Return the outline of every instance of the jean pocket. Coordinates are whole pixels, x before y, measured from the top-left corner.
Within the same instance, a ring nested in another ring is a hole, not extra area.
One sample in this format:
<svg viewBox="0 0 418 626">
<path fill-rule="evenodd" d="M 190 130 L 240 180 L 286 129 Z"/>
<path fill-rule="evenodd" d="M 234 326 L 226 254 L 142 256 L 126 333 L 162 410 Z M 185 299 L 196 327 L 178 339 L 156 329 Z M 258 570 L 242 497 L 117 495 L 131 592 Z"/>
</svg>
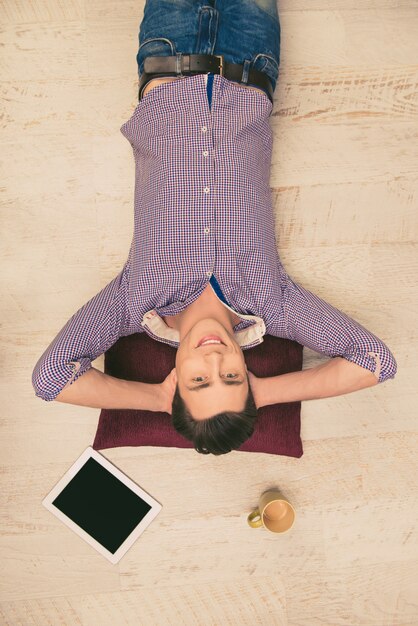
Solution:
<svg viewBox="0 0 418 626">
<path fill-rule="evenodd" d="M 154 38 L 149 38 L 140 43 L 137 55 L 138 73 L 140 77 L 143 72 L 145 58 L 149 56 L 169 56 L 176 55 L 176 48 L 174 43 L 170 39 L 162 37 L 152 37 Z"/>
<path fill-rule="evenodd" d="M 279 69 L 279 65 L 277 61 L 273 56 L 266 54 L 255 54 L 252 60 L 252 65 L 253 69 L 263 72 L 269 77 L 274 91 L 278 79 Z"/>
</svg>

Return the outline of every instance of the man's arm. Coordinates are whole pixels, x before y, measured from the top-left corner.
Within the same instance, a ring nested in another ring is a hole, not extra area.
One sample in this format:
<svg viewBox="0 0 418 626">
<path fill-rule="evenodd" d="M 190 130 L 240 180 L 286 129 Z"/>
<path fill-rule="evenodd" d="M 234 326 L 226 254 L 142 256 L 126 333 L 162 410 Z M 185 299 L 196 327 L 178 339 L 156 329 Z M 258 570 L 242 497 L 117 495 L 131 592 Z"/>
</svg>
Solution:
<svg viewBox="0 0 418 626">
<path fill-rule="evenodd" d="M 385 343 L 370 331 L 341 311 L 292 280 L 286 273 L 283 290 L 283 317 L 285 324 L 285 332 L 279 335 L 295 341 L 315 351 L 331 357 L 341 357 L 349 363 L 359 366 L 372 374 L 378 373 L 378 383 L 394 377 L 397 371 L 397 364 L 393 354 Z M 348 375 L 357 371 L 361 374 L 361 369 L 339 366 L 332 362 L 323 373 L 321 368 L 315 368 L 315 380 L 323 381 L 330 371 L 331 381 L 335 375 L 342 373 Z M 349 381 L 347 385 L 349 391 L 341 391 L 337 393 L 347 393 L 351 390 Z M 368 375 L 367 380 L 373 381 L 372 377 Z M 342 379 L 339 388 L 343 387 Z"/>
<path fill-rule="evenodd" d="M 105 352 L 116 342 L 119 337 L 125 335 L 129 319 L 127 301 L 128 284 L 127 263 L 124 267 L 106 286 L 79 309 L 65 324 L 38 360 L 32 372 L 32 384 L 37 396 L 46 401 L 53 401 L 59 393 L 69 388 L 85 375 L 92 366 L 92 361 Z"/>
<path fill-rule="evenodd" d="M 165 398 L 162 394 L 160 384 L 151 384 L 133 381 L 129 381 L 110 376 L 92 367 L 70 385 L 66 386 L 56 397 L 55 401 L 94 408 L 109 409 L 140 409 L 159 412 L 166 412 Z"/>
<path fill-rule="evenodd" d="M 335 357 L 325 363 L 313 368 L 271 377 L 260 378 L 251 376 L 251 384 L 254 397 L 257 408 L 267 405 L 298 401 L 324 398 L 346 394 L 378 384 L 379 366 L 375 374 L 356 364 L 339 357 Z"/>
</svg>

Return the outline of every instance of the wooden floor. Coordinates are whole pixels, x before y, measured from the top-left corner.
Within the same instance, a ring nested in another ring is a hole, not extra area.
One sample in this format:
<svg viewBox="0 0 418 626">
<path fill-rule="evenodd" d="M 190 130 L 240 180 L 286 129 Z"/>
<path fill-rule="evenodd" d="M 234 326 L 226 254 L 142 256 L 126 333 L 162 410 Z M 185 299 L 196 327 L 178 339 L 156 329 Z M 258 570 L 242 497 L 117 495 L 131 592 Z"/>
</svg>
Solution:
<svg viewBox="0 0 418 626">
<path fill-rule="evenodd" d="M 282 62 L 271 121 L 275 135 L 271 177 L 278 246 L 286 270 L 297 281 L 360 322 L 386 342 L 398 361 L 398 377 L 379 386 L 335 398 L 305 402 L 302 407 L 302 434 L 305 452 L 301 459 L 237 452 L 210 458 L 190 450 L 145 447 L 110 450 L 103 454 L 163 503 L 163 511 L 118 565 L 113 566 L 41 506 L 42 499 L 94 437 L 100 411 L 36 399 L 30 377 L 36 360 L 72 314 L 113 278 L 125 261 L 133 230 L 134 165 L 131 147 L 118 130 L 136 106 L 138 29 L 144 9 L 144 0 L 3 0 L 1 11 L 2 178 L 1 189 L 1 286 L 2 348 L 1 371 L 1 581 L 0 624 L 10 626 L 119 626 L 330 625 L 405 626 L 418 624 L 417 459 L 417 320 L 418 4 L 416 0 L 281 0 Z M 298 516 L 292 531 L 281 537 L 247 527 L 246 519 L 262 491 L 275 484 L 294 505 Z M 304 367 L 311 367 L 327 358 L 306 349 Z M 94 365 L 103 369 L 103 355 Z"/>
</svg>

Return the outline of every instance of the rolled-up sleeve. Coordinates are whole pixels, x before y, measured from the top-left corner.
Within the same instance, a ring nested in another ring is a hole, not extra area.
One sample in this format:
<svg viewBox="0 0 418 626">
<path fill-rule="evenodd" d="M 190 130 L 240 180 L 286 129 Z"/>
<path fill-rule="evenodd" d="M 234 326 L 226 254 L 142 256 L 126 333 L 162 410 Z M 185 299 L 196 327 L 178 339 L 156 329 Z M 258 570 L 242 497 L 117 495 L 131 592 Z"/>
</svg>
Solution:
<svg viewBox="0 0 418 626">
<path fill-rule="evenodd" d="M 127 329 L 129 321 L 127 296 L 128 290 L 129 269 L 126 263 L 121 272 L 100 291 L 79 309 L 65 324 L 38 360 L 32 372 L 32 383 L 36 396 L 48 401 L 52 401 L 67 386 L 71 384 L 87 371 L 91 366 L 92 361 L 102 354 L 114 344 L 121 335 L 128 334 Z"/>
<path fill-rule="evenodd" d="M 397 371 L 397 363 L 394 356 L 386 344 L 379 338 L 356 321 L 300 285 L 296 283 L 286 274 L 283 288 L 285 324 L 288 338 L 293 340 L 316 351 L 332 357 L 339 356 L 360 366 L 374 373 L 379 383 L 394 377 Z"/>
</svg>

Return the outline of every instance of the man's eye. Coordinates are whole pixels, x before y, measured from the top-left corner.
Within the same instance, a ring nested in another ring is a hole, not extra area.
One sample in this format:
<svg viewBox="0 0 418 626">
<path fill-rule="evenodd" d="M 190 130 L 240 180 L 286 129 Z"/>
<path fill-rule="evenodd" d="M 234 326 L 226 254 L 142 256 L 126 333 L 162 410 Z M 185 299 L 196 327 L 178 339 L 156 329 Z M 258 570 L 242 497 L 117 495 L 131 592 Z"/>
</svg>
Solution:
<svg viewBox="0 0 418 626">
<path fill-rule="evenodd" d="M 203 377 L 201 376 L 199 376 L 192 379 L 193 382 L 201 382 L 203 381 Z M 226 376 L 228 378 L 234 378 L 238 377 L 238 374 L 227 373 Z"/>
</svg>

